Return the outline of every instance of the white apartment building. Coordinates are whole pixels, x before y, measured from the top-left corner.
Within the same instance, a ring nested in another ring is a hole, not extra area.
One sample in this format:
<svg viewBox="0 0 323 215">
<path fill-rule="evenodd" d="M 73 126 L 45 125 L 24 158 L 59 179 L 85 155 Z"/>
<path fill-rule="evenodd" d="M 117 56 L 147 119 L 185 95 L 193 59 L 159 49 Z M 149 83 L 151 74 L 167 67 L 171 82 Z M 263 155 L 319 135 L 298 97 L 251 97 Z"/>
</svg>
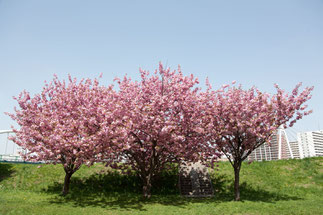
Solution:
<svg viewBox="0 0 323 215">
<path fill-rule="evenodd" d="M 297 133 L 297 139 L 300 144 L 299 150 L 300 154 L 300 158 L 308 157 L 323 156 L 323 130 L 318 130 L 320 131 L 313 131 L 303 132 Z"/>
<path fill-rule="evenodd" d="M 300 156 L 300 145 L 298 141 L 291 141 L 289 142 L 290 144 L 291 150 L 294 158 L 298 158 L 299 160 Z"/>
<path fill-rule="evenodd" d="M 295 158 L 299 157 L 298 149 L 299 151 L 298 143 L 291 142 L 289 141 L 286 133 L 282 126 L 281 126 L 273 136 L 271 141 L 269 142 L 271 143 L 265 143 L 256 149 L 248 156 L 248 160 L 251 161 L 276 160 L 283 159 Z"/>
</svg>

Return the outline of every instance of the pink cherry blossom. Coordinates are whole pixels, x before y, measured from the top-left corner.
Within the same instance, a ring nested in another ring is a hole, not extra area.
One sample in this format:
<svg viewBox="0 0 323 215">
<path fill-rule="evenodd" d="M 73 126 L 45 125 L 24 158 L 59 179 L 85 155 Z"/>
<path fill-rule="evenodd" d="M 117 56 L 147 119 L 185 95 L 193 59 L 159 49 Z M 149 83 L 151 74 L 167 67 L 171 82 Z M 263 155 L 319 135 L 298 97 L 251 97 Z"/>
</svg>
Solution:
<svg viewBox="0 0 323 215">
<path fill-rule="evenodd" d="M 111 125 L 112 119 L 108 120 L 106 116 L 113 113 L 115 109 L 114 92 L 111 87 L 101 87 L 96 79 L 93 81 L 88 79 L 78 82 L 70 76 L 68 83 L 61 81 L 55 76 L 52 82 L 46 83 L 41 93 L 31 97 L 28 92 L 24 91 L 16 98 L 19 105 L 20 109 L 15 108 L 15 114 L 8 113 L 12 119 L 16 121 L 20 127 L 19 129 L 12 128 L 16 135 L 11 137 L 15 143 L 23 148 L 28 150 L 28 154 L 23 154 L 26 160 L 43 161 L 49 163 L 62 163 L 66 173 L 63 194 L 67 194 L 69 189 L 69 183 L 71 175 L 80 168 L 82 164 L 90 165 L 97 161 L 102 161 L 97 155 L 104 150 L 107 153 L 108 146 L 112 140 L 115 133 Z"/>
<path fill-rule="evenodd" d="M 244 90 L 241 85 L 239 87 L 224 85 L 219 90 L 213 91 L 209 88 L 204 96 L 207 107 L 205 113 L 211 126 L 206 126 L 210 138 L 210 142 L 213 146 L 215 152 L 217 149 L 226 155 L 234 169 L 235 175 L 235 199 L 240 200 L 239 181 L 239 175 L 241 164 L 248 156 L 251 152 L 266 142 L 269 142 L 274 132 L 280 125 L 287 126 L 293 126 L 295 122 L 312 111 L 304 111 L 307 106 L 303 104 L 310 99 L 313 87 L 306 88 L 299 94 L 300 83 L 296 86 L 291 95 L 285 92 L 275 84 L 277 93 L 273 95 L 262 92 L 254 87 Z"/>
<path fill-rule="evenodd" d="M 202 108 L 200 96 L 200 89 L 195 87 L 198 81 L 193 75 L 188 76 L 184 76 L 179 67 L 177 71 L 173 71 L 164 68 L 160 62 L 158 71 L 156 70 L 152 75 L 147 71 L 140 69 L 141 81 L 132 81 L 129 77 L 125 76 L 119 83 L 119 90 L 117 94 L 118 100 L 118 114 L 115 119 L 124 131 L 124 139 L 120 139 L 118 143 L 115 147 L 115 152 L 120 153 L 120 161 L 123 165 L 113 167 L 128 169 L 129 166 L 138 173 L 143 182 L 143 194 L 146 199 L 150 197 L 151 182 L 156 175 L 170 162 L 179 162 L 182 160 L 196 161 L 200 159 L 204 159 L 204 153 L 209 153 L 206 150 L 206 140 L 202 126 L 201 113 Z"/>
</svg>

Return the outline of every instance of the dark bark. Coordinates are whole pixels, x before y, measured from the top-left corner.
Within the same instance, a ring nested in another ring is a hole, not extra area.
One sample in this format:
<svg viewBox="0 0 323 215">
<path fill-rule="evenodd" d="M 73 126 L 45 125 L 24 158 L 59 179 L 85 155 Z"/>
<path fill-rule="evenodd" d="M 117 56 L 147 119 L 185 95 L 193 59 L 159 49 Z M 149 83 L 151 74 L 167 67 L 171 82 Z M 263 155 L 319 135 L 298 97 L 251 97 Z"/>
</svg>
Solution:
<svg viewBox="0 0 323 215">
<path fill-rule="evenodd" d="M 149 163 L 149 167 L 148 171 L 146 171 L 143 177 L 143 196 L 145 199 L 149 199 L 151 196 L 152 178 L 154 174 L 156 171 L 156 167 L 158 166 L 156 149 L 157 143 L 156 141 L 152 141 L 152 146 L 151 157 Z"/>
<path fill-rule="evenodd" d="M 66 171 L 65 180 L 64 179 L 64 184 L 63 188 L 62 193 L 63 196 L 67 195 L 69 191 L 70 181 L 71 177 L 73 173 L 72 173 L 68 171 Z"/>
<path fill-rule="evenodd" d="M 233 166 L 234 170 L 235 179 L 234 182 L 234 187 L 235 197 L 235 201 L 239 201 L 240 199 L 240 189 L 239 184 L 240 176 L 241 162 L 239 161 L 235 161 Z"/>
<path fill-rule="evenodd" d="M 149 199 L 151 196 L 151 186 L 152 188 L 151 181 L 151 176 L 150 175 L 146 176 L 143 180 L 143 197 L 147 199 Z"/>
</svg>

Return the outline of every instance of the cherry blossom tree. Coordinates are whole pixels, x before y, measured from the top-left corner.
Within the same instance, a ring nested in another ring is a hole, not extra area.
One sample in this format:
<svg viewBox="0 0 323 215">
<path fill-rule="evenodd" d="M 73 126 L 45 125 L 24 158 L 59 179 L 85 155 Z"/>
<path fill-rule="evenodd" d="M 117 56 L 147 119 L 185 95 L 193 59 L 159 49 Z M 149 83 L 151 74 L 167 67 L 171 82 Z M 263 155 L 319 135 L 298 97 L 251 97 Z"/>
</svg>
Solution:
<svg viewBox="0 0 323 215">
<path fill-rule="evenodd" d="M 63 164 L 66 173 L 62 192 L 65 196 L 69 191 L 70 178 L 81 166 L 82 164 L 91 165 L 95 162 L 102 160 L 102 151 L 105 151 L 105 159 L 107 159 L 108 146 L 115 135 L 112 127 L 114 104 L 114 92 L 111 87 L 100 87 L 97 78 L 93 81 L 88 79 L 78 82 L 70 77 L 68 83 L 61 81 L 55 76 L 52 82 L 48 84 L 46 82 L 41 93 L 36 95 L 31 99 L 29 92 L 24 91 L 19 96 L 14 98 L 18 102 L 20 109 L 15 108 L 15 114 L 6 113 L 17 122 L 21 128 L 12 130 L 16 133 L 11 138 L 15 143 L 23 148 L 29 150 L 27 154 L 23 155 L 27 160 L 42 161 L 55 164 L 59 163 Z"/>
<path fill-rule="evenodd" d="M 117 110 L 119 110 L 119 118 L 115 121 L 126 134 L 126 138 L 117 145 L 114 151 L 123 154 L 119 157 L 124 160 L 113 167 L 118 168 L 125 168 L 129 167 L 137 172 L 143 183 L 143 196 L 150 199 L 151 193 L 151 183 L 153 179 L 165 166 L 168 162 L 179 162 L 184 160 L 195 161 L 206 156 L 208 152 L 205 148 L 204 130 L 201 126 L 201 108 L 203 108 L 199 100 L 199 88 L 194 87 L 199 81 L 192 76 L 184 76 L 179 67 L 177 71 L 171 71 L 163 68 L 162 64 L 159 64 L 159 71 L 156 70 L 154 74 L 150 75 L 148 71 L 140 70 L 141 78 L 141 82 L 133 81 L 129 78 L 125 77 L 121 80 L 117 79 L 119 86 Z"/>
<path fill-rule="evenodd" d="M 255 87 L 245 90 L 240 86 L 236 87 L 234 81 L 232 86 L 225 85 L 220 89 L 212 92 L 210 84 L 208 90 L 204 95 L 207 100 L 205 102 L 208 107 L 208 116 L 213 116 L 209 120 L 208 132 L 212 145 L 224 153 L 234 169 L 235 178 L 234 182 L 235 200 L 240 200 L 239 177 L 242 162 L 246 159 L 251 152 L 266 142 L 269 143 L 272 136 L 276 129 L 281 125 L 287 127 L 287 122 L 291 126 L 302 117 L 311 113 L 311 111 L 305 111 L 307 105 L 303 104 L 310 99 L 313 88 L 306 88 L 299 94 L 300 83 L 295 87 L 291 94 L 286 93 L 276 85 L 275 86 L 277 93 L 273 95 L 261 92 Z"/>
</svg>

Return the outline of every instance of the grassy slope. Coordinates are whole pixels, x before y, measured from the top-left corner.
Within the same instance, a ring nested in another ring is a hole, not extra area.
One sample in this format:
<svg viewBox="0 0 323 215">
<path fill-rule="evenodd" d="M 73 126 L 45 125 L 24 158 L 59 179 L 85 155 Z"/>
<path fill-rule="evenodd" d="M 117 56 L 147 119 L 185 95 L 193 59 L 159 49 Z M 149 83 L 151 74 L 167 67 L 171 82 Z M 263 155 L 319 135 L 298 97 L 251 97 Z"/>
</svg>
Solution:
<svg viewBox="0 0 323 215">
<path fill-rule="evenodd" d="M 214 171 L 211 175 L 214 183 L 215 197 L 210 199 L 186 199 L 179 196 L 176 188 L 177 178 L 175 171 L 165 173 L 155 185 L 158 189 L 154 190 L 152 200 L 146 201 L 141 199 L 139 180 L 133 176 L 123 176 L 108 170 L 99 164 L 89 168 L 83 167 L 73 175 L 70 194 L 64 198 L 59 195 L 63 182 L 64 172 L 61 166 L 43 165 L 37 169 L 37 165 L 25 164 L 14 164 L 0 163 L 0 214 L 323 214 L 323 157 L 300 160 L 292 160 L 246 163 L 242 166 L 241 175 L 241 189 L 243 202 L 233 202 L 232 184 L 233 174 L 233 168 L 226 162 L 219 162 L 219 171 Z"/>
</svg>

